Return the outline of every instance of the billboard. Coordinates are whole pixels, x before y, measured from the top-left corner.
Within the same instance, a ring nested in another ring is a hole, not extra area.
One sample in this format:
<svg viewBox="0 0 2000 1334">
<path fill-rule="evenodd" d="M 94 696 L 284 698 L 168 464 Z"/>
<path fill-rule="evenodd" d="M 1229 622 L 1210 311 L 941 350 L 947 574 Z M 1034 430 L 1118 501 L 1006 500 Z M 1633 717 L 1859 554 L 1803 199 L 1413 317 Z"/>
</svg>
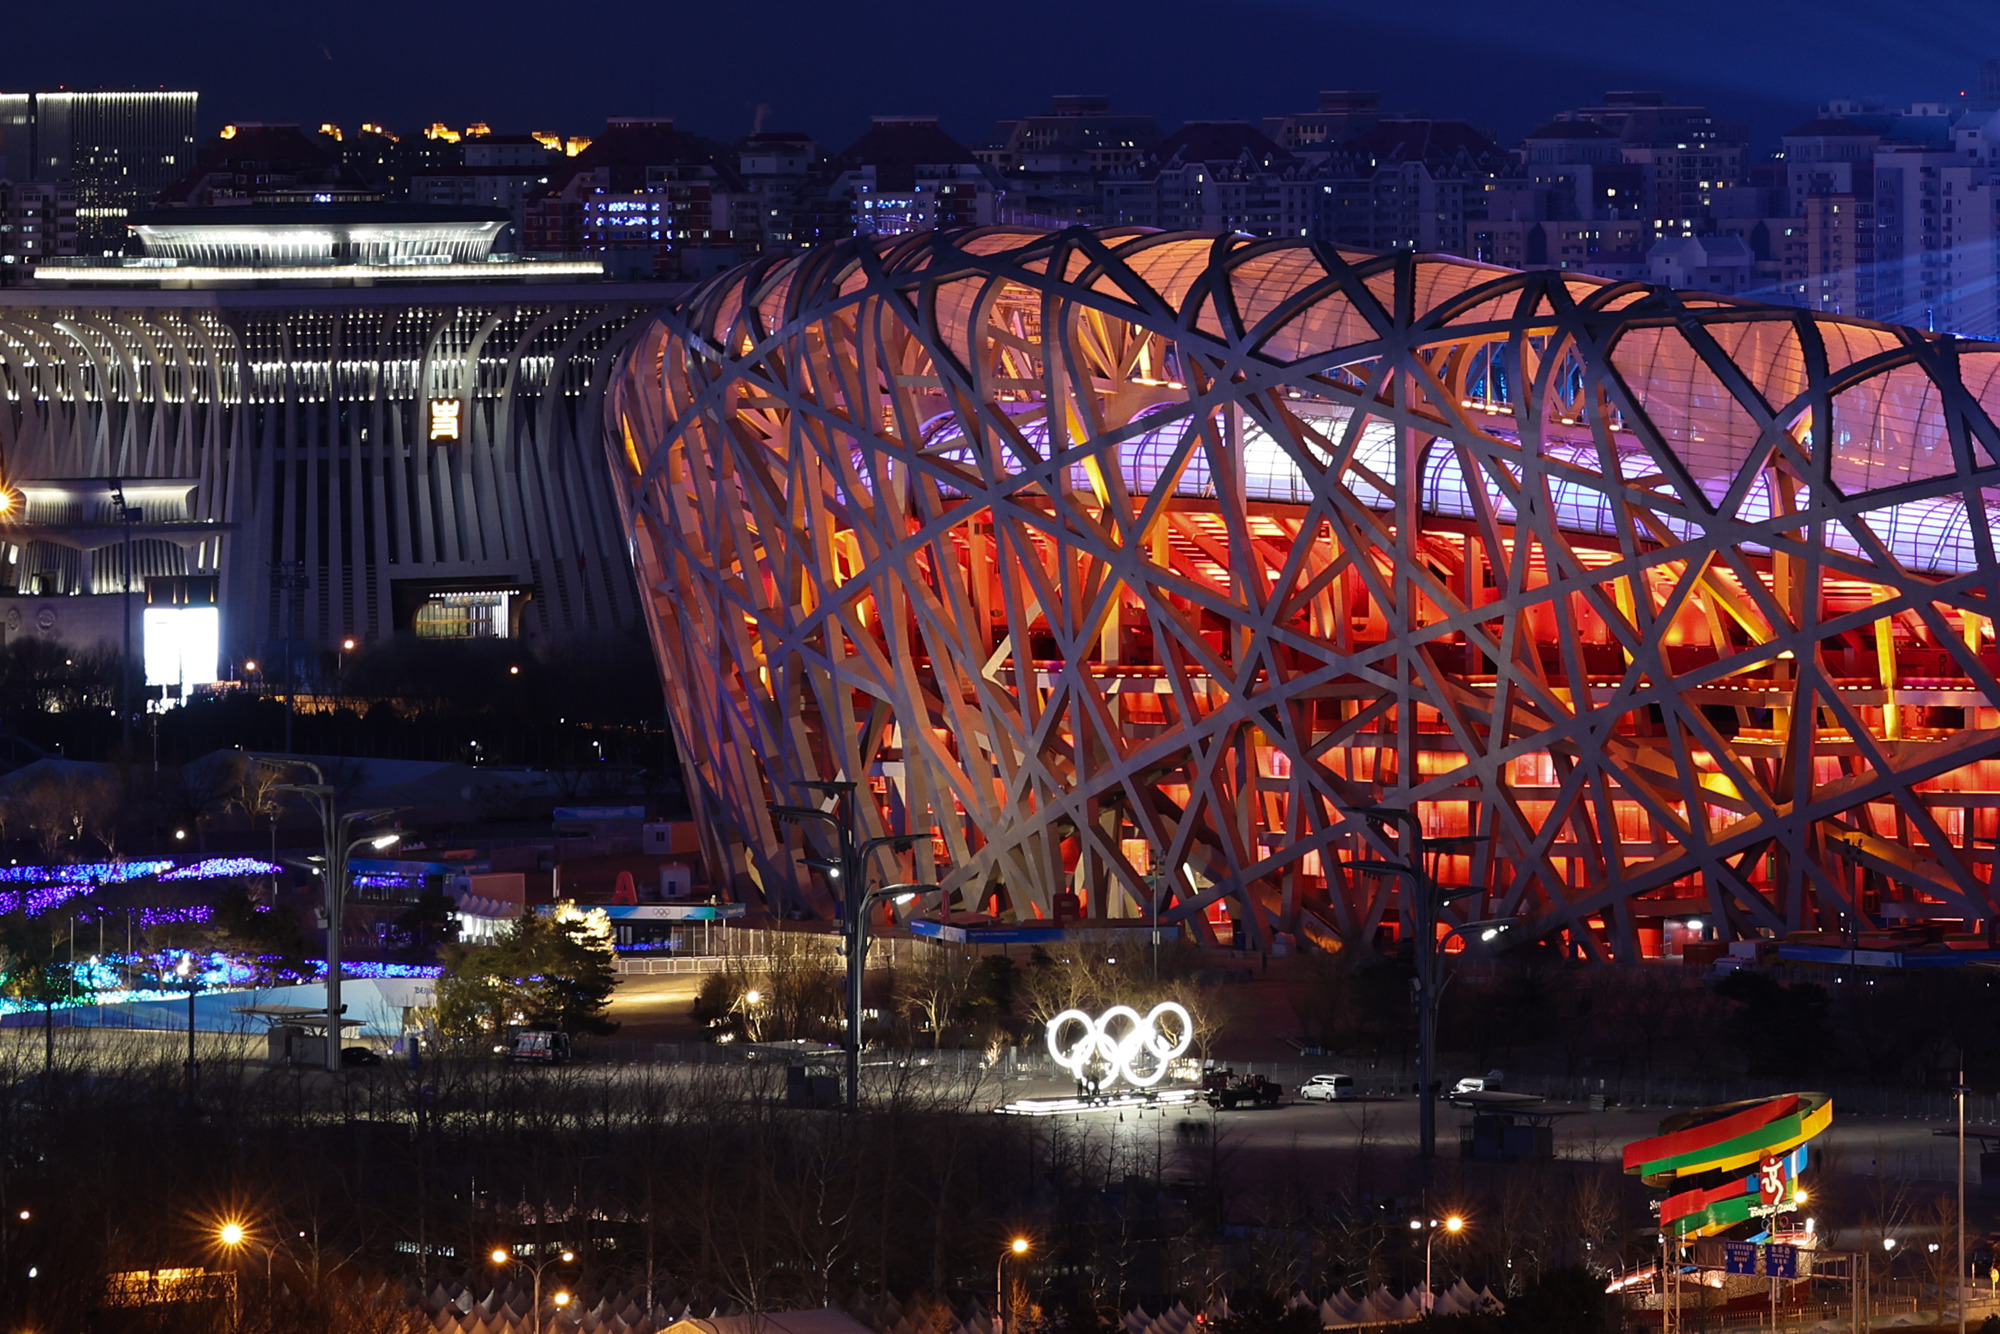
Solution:
<svg viewBox="0 0 2000 1334">
<path fill-rule="evenodd" d="M 146 685 L 153 686 L 191 686 L 216 682 L 220 650 L 219 608 L 211 606 L 184 607 L 158 606 L 145 608 L 142 619 L 143 653 Z"/>
</svg>

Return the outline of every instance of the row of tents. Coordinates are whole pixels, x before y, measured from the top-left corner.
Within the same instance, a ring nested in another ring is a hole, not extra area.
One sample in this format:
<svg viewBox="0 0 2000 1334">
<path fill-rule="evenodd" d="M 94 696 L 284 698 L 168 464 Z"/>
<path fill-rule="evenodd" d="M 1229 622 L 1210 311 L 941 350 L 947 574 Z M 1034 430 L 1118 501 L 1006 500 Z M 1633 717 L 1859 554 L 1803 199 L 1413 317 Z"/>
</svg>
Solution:
<svg viewBox="0 0 2000 1334">
<path fill-rule="evenodd" d="M 886 1295 L 856 1299 L 849 1308 L 753 1313 L 705 1304 L 706 1312 L 675 1296 L 655 1292 L 649 1304 L 644 1293 L 602 1293 L 544 1316 L 544 1334 L 993 1334 L 992 1316 L 976 1302 L 954 1313 L 954 1322 L 940 1332 L 934 1304 L 914 1299 L 906 1304 Z M 406 1301 L 422 1310 L 436 1334 L 523 1334 L 534 1329 L 532 1289 L 513 1283 L 476 1296 L 463 1285 L 441 1282 L 406 1294 Z M 1316 1309 L 1325 1330 L 1363 1329 L 1416 1322 L 1422 1318 L 1420 1294 L 1379 1288 L 1359 1296 L 1337 1291 L 1316 1303 L 1301 1293 L 1290 1301 L 1296 1309 Z M 1196 1310 L 1180 1302 L 1155 1315 L 1135 1306 L 1120 1319 L 1124 1334 L 1188 1334 L 1198 1326 L 1228 1318 L 1228 1300 L 1220 1298 Z M 1474 1289 L 1462 1279 L 1435 1297 L 1435 1315 L 1460 1315 L 1503 1310 L 1502 1304 L 1489 1289 Z"/>
</svg>

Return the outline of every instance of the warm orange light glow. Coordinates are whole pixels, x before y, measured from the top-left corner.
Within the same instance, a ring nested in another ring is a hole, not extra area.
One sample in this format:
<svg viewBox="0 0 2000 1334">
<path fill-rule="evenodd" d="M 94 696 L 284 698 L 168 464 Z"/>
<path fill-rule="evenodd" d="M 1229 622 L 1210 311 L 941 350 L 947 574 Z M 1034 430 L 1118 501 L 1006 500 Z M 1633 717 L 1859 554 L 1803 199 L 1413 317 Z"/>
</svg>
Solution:
<svg viewBox="0 0 2000 1334">
<path fill-rule="evenodd" d="M 571 1302 L 571 1294 L 565 1291 L 560 1291 L 555 1294 L 553 1299 L 554 1303 L 557 1307 L 565 1307 Z"/>
<path fill-rule="evenodd" d="M 233 1221 L 227 1221 L 220 1226 L 217 1235 L 222 1245 L 233 1248 L 242 1245 L 247 1235 L 244 1228 L 240 1223 Z"/>
<path fill-rule="evenodd" d="M 1448 1217 L 1445 1221 L 1446 1230 L 1453 1233 L 1461 1231 L 1464 1226 L 1464 1219 L 1455 1215 Z"/>
<path fill-rule="evenodd" d="M 1029 1241 L 1025 1238 L 1015 1238 L 1011 1244 L 1011 1249 L 1014 1254 L 1019 1255 L 1027 1253 L 1030 1247 Z"/>
<path fill-rule="evenodd" d="M 236 125 L 230 124 L 224 126 L 219 134 L 220 138 L 226 140 L 232 139 L 236 136 L 238 131 Z"/>
<path fill-rule="evenodd" d="M 508 1262 L 511 1258 L 510 1252 L 505 1249 L 497 1248 L 491 1252 L 490 1258 L 493 1263 L 499 1264 Z"/>
</svg>

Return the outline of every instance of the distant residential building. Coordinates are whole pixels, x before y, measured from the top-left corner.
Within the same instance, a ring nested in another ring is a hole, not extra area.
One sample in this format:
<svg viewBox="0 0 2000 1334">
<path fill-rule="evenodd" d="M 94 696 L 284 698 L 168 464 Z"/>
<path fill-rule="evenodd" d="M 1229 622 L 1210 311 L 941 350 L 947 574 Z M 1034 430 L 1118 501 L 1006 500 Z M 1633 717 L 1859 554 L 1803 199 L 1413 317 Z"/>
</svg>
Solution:
<svg viewBox="0 0 2000 1334">
<path fill-rule="evenodd" d="M 930 228 L 948 229 L 990 224 L 995 221 L 1002 188 L 994 172 L 940 128 L 937 116 L 874 116 L 871 128 L 837 158 L 828 202 L 848 205 L 852 235 L 892 235 Z"/>
<path fill-rule="evenodd" d="M 1646 250 L 1652 239 L 1650 224 L 1637 220 L 1552 220 L 1486 219 L 1467 222 L 1465 247 L 1451 250 L 1474 259 L 1520 269 L 1562 269 L 1621 281 L 1648 280 Z"/>
<path fill-rule="evenodd" d="M 524 246 L 530 252 L 578 254 L 601 260 L 608 274 L 619 277 L 686 280 L 726 270 L 747 256 L 734 237 L 733 206 L 749 199 L 729 162 L 718 160 L 721 148 L 677 129 L 672 118 L 620 117 L 609 119 L 604 133 L 563 164 L 524 204 Z"/>
<path fill-rule="evenodd" d="M 845 235 L 845 218 L 831 219 L 820 188 L 826 171 L 818 144 L 804 133 L 759 130 L 736 144 L 737 173 L 745 199 L 732 210 L 733 231 L 739 244 L 755 253 L 785 253 L 816 243 L 831 230 Z"/>
<path fill-rule="evenodd" d="M 68 183 L 74 190 L 78 245 L 87 250 L 116 251 L 125 241 L 125 220 L 133 210 L 147 208 L 158 193 L 187 171 L 195 158 L 197 94 L 191 91 L 61 91 L 0 94 L 0 176 L 19 182 Z"/>
<path fill-rule="evenodd" d="M 204 148 L 192 167 L 158 194 L 158 204 L 168 207 L 197 207 L 382 202 L 383 191 L 342 160 L 321 138 L 307 136 L 296 123 L 242 123 L 228 125 Z"/>
<path fill-rule="evenodd" d="M 1316 111 L 1266 118 L 1263 123 L 1264 132 L 1279 148 L 1309 161 L 1322 161 L 1342 144 L 1372 129 L 1382 118 L 1379 93 L 1372 91 L 1338 90 L 1320 92 Z"/>
<path fill-rule="evenodd" d="M 1996 304 L 1995 176 L 1992 168 L 1969 160 L 1963 153 L 1885 144 L 1876 151 L 1873 169 L 1876 231 L 1874 262 L 1876 289 L 1871 317 L 1902 324 L 1981 337 L 2000 336 L 2000 304 Z"/>
<path fill-rule="evenodd" d="M 1625 161 L 1621 139 L 1615 132 L 1591 120 L 1560 119 L 1535 129 L 1525 138 L 1522 148 L 1522 177 L 1548 192 L 1550 217 L 1557 219 L 1618 220 L 1647 217 L 1645 167 Z"/>
<path fill-rule="evenodd" d="M 1465 121 L 1427 120 L 1385 120 L 1341 145 L 1318 174 L 1312 233 L 1331 243 L 1379 250 L 1454 251 L 1462 247 L 1468 220 L 1480 218 L 1487 209 L 1487 184 L 1507 163 L 1505 154 L 1493 142 Z"/>
<path fill-rule="evenodd" d="M 18 285 L 31 277 L 35 266 L 45 259 L 75 255 L 80 252 L 74 188 L 67 183 L 17 182 L 0 179 L 0 285 Z"/>
<path fill-rule="evenodd" d="M 1002 174 L 1014 172 L 1102 172 L 1136 165 L 1164 137 L 1156 118 L 1148 114 L 1114 113 L 1108 97 L 1089 95 L 1057 95 L 1048 114 L 998 122 L 992 143 L 973 150 L 976 160 Z"/>
<path fill-rule="evenodd" d="M 1248 122 L 1190 122 L 1159 143 L 1150 159 L 1132 171 L 1115 173 L 1103 184 L 1105 218 L 1108 223 L 1158 227 L 1164 229 L 1228 230 L 1269 237 L 1310 235 L 1317 189 L 1308 163 L 1283 150 Z"/>
<path fill-rule="evenodd" d="M 560 141 L 551 136 L 540 138 L 530 135 L 487 135 L 465 141 L 462 147 L 460 165 L 416 169 L 409 175 L 407 195 L 411 202 L 445 206 L 479 206 L 504 208 L 515 218 L 517 227 L 525 227 L 526 201 L 549 184 L 568 162 Z"/>
<path fill-rule="evenodd" d="M 1717 118 L 1704 106 L 1674 104 L 1665 94 L 1652 91 L 1615 91 L 1606 93 L 1600 104 L 1570 111 L 1563 119 L 1589 122 L 1617 135 L 1621 162 L 1643 169 L 1641 216 L 1651 220 L 1658 235 L 1685 234 L 1699 228 L 1707 217 L 1715 190 L 1744 183 L 1749 151 L 1748 126 Z"/>
</svg>

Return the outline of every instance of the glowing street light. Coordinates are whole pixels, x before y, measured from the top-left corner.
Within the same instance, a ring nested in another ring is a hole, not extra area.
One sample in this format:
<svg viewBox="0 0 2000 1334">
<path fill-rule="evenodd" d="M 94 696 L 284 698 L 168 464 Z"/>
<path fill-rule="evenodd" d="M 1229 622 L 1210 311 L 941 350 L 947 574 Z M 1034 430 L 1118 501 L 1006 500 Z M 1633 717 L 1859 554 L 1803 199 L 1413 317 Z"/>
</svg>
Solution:
<svg viewBox="0 0 2000 1334">
<path fill-rule="evenodd" d="M 992 1323 L 993 1334 L 1003 1334 L 1004 1324 L 1004 1267 L 1010 1255 L 1017 1257 L 1025 1256 L 1030 1248 L 1030 1241 L 1024 1237 L 1015 1237 L 1001 1253 L 996 1263 L 996 1300 Z"/>
<path fill-rule="evenodd" d="M 1465 1222 L 1461 1216 L 1451 1215 L 1441 1220 L 1430 1219 L 1425 1248 L 1425 1279 L 1422 1309 L 1426 1316 L 1433 1312 L 1434 1292 L 1432 1284 L 1432 1261 L 1433 1247 L 1439 1227 L 1449 1234 L 1457 1234 L 1463 1230 Z M 1421 1225 L 1418 1220 L 1412 1220 L 1412 1230 L 1420 1229 Z"/>
<path fill-rule="evenodd" d="M 218 1240 L 226 1247 L 233 1249 L 240 1247 L 245 1242 L 246 1234 L 243 1225 L 234 1221 L 228 1221 L 221 1225 L 217 1233 Z"/>
<path fill-rule="evenodd" d="M 515 1262 L 530 1272 L 533 1280 L 533 1334 L 542 1334 L 543 1303 L 542 1298 L 542 1276 L 549 1265 L 573 1263 L 576 1257 L 573 1251 L 565 1249 L 556 1256 L 541 1259 L 532 1263 L 520 1260 L 508 1248 L 496 1247 L 488 1256 L 496 1266 Z M 559 1308 L 568 1305 L 570 1294 L 566 1291 L 559 1291 L 553 1295 L 554 1304 Z"/>
</svg>

